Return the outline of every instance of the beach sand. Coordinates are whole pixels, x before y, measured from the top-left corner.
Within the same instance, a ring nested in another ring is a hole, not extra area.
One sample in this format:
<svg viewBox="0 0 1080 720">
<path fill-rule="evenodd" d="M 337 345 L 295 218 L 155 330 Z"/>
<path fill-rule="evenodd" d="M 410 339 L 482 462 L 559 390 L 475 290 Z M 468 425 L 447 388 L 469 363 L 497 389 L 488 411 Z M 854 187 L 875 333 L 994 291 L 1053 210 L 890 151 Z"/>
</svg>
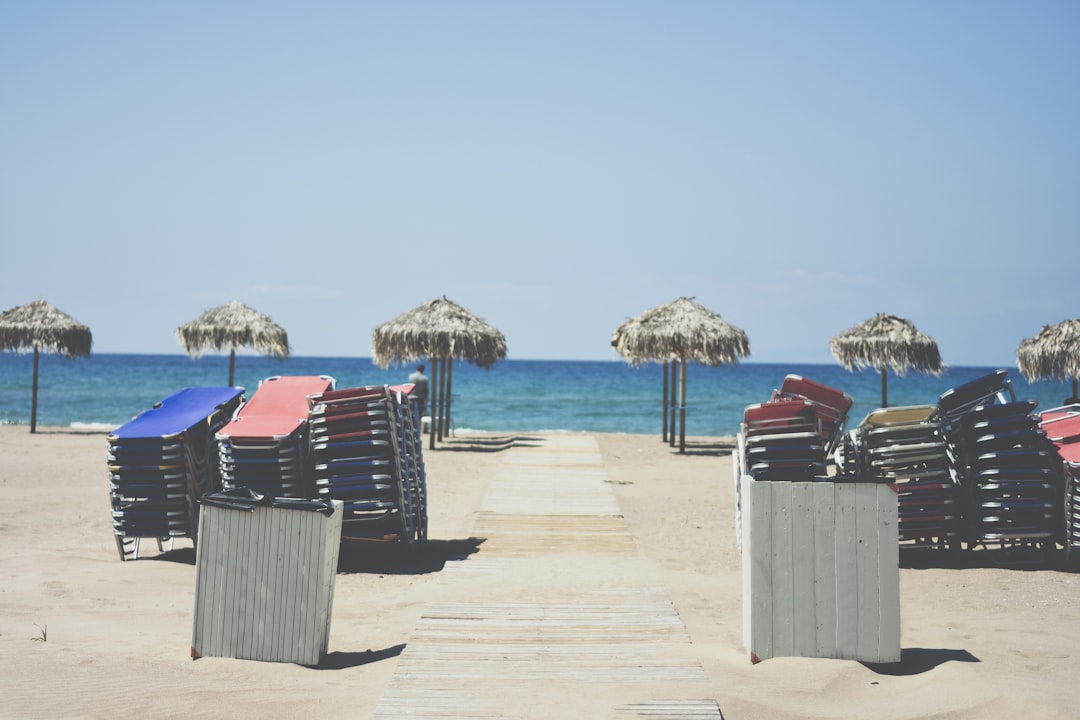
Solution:
<svg viewBox="0 0 1080 720">
<path fill-rule="evenodd" d="M 0 716 L 16 718 L 123 717 L 333 718 L 414 717 L 625 718 L 629 717 L 820 718 L 1074 718 L 1080 716 L 1080 576 L 1057 571 L 998 568 L 901 567 L 901 664 L 884 668 L 831 659 L 776 658 L 753 664 L 742 645 L 741 572 L 735 534 L 729 439 L 692 438 L 684 456 L 654 437 L 610 434 L 560 436 L 558 445 L 571 450 L 557 477 L 585 477 L 598 488 L 589 502 L 618 504 L 615 519 L 554 526 L 562 501 L 553 497 L 548 511 L 514 519 L 505 471 L 544 460 L 548 437 L 462 436 L 425 455 L 429 491 L 430 541 L 422 553 L 409 557 L 398 547 L 345 544 L 336 581 L 328 656 L 319 667 L 219 658 L 191 659 L 195 556 L 190 540 L 181 539 L 164 555 L 148 540 L 138 561 L 120 562 L 110 526 L 104 434 L 45 427 L 31 436 L 25 427 L 0 425 Z"/>
</svg>

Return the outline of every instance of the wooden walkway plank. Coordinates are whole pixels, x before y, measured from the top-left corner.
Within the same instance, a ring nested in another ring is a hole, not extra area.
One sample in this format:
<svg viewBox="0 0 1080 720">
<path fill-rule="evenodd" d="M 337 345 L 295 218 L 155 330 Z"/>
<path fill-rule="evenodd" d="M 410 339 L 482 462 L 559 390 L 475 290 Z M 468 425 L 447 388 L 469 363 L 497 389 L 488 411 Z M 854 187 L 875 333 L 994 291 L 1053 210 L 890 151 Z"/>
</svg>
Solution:
<svg viewBox="0 0 1080 720">
<path fill-rule="evenodd" d="M 553 682 L 567 693 L 561 697 L 584 701 L 601 686 L 627 686 L 623 697 L 640 697 L 642 688 L 683 683 L 700 688 L 706 677 L 700 662 L 692 653 L 689 635 L 665 588 L 625 581 L 634 574 L 623 571 L 618 582 L 589 577 L 588 588 L 558 577 L 537 597 L 434 602 L 425 609 L 398 660 L 395 674 L 377 707 L 375 718 L 401 720 L 436 717 L 470 719 L 506 716 L 507 698 L 549 695 Z M 484 538 L 478 552 L 453 567 L 446 578 L 461 595 L 462 583 L 495 582 L 498 587 L 513 587 L 513 578 L 530 579 L 537 563 L 547 563 L 553 556 L 589 553 L 612 558 L 611 563 L 636 562 L 639 558 L 630 530 L 622 517 L 596 442 L 590 435 L 545 436 L 542 446 L 510 449 L 477 512 L 473 535 Z M 670 718 L 721 717 L 715 701 L 667 700 L 609 709 L 609 715 Z M 513 717 L 530 717 L 535 708 L 522 707 Z"/>
</svg>

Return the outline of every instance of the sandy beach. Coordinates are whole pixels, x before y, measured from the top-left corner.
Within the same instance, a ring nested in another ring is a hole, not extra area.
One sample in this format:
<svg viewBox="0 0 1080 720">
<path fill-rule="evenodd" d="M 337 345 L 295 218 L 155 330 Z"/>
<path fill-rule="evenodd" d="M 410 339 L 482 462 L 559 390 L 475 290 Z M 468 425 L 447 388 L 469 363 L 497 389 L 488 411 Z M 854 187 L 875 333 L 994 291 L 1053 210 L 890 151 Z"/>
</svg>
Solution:
<svg viewBox="0 0 1080 720">
<path fill-rule="evenodd" d="M 1047 569 L 904 567 L 900 570 L 902 663 L 878 668 L 840 659 L 776 658 L 753 664 L 742 644 L 741 569 L 735 538 L 729 438 L 692 438 L 684 456 L 650 435 L 459 436 L 435 451 L 425 450 L 429 493 L 429 544 L 414 557 L 395 546 L 343 545 L 334 597 L 329 653 L 320 667 L 190 656 L 194 599 L 195 554 L 190 540 L 180 539 L 164 554 L 149 540 L 137 562 L 120 562 L 110 524 L 104 433 L 0 425 L 0 716 L 16 718 L 128 717 L 329 718 L 438 717 L 577 718 L 683 717 L 766 718 L 1071 718 L 1079 716 L 1080 576 Z M 542 502 L 523 496 L 510 479 L 544 467 L 554 481 Z"/>
</svg>

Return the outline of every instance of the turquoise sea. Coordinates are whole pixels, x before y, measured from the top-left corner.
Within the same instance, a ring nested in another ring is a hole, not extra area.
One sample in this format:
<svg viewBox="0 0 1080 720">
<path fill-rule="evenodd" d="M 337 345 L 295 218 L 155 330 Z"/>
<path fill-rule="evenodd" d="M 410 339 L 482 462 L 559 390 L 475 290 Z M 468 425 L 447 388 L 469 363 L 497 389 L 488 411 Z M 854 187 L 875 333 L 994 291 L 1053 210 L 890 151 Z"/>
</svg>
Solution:
<svg viewBox="0 0 1080 720">
<path fill-rule="evenodd" d="M 505 360 L 486 371 L 460 361 L 453 368 L 452 418 L 457 431 L 594 431 L 660 435 L 662 428 L 662 365 L 650 364 L 635 368 L 621 361 L 555 361 Z M 228 356 L 207 356 L 195 360 L 185 355 L 97 354 L 76 361 L 55 355 L 40 356 L 38 425 L 114 429 L 178 389 L 193 386 L 223 386 L 228 382 Z M 880 406 L 880 376 L 875 372 L 849 373 L 838 365 L 741 363 L 730 367 L 688 366 L 686 434 L 712 436 L 735 435 L 745 405 L 765 401 L 791 372 L 843 390 L 855 398 L 849 426 Z M 277 375 L 331 375 L 339 388 L 404 382 L 413 365 L 380 369 L 368 358 L 293 357 L 284 361 L 240 353 L 236 359 L 236 382 L 249 396 L 263 379 Z M 29 425 L 31 408 L 32 355 L 0 352 L 0 423 Z M 941 378 L 917 373 L 889 377 L 889 406 L 934 403 L 943 391 L 1004 366 L 950 368 Z M 1040 409 L 1060 406 L 1071 391 L 1070 382 L 1027 382 L 1014 367 L 1007 367 L 1017 398 L 1038 400 Z"/>
</svg>

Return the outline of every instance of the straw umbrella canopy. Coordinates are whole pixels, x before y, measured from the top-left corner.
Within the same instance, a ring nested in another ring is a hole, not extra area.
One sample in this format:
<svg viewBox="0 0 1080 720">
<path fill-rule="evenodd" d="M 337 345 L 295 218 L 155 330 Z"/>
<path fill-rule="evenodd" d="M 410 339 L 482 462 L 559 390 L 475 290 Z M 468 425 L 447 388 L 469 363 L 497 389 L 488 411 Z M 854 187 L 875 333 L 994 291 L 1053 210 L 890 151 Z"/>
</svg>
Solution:
<svg viewBox="0 0 1080 720">
<path fill-rule="evenodd" d="M 508 354 L 505 336 L 493 326 L 471 312 L 443 296 L 426 302 L 376 327 L 373 332 L 373 359 L 376 365 L 385 368 L 392 363 L 404 363 L 426 358 L 432 359 L 432 385 L 436 390 L 432 416 L 441 419 L 432 427 L 430 447 L 434 447 L 436 432 L 441 440 L 444 426 L 449 420 L 453 359 L 464 360 L 486 370 Z M 442 363 L 441 373 L 436 363 Z"/>
<path fill-rule="evenodd" d="M 881 373 L 882 401 L 881 407 L 887 407 L 887 375 L 890 368 L 901 377 L 910 369 L 939 376 L 945 370 L 936 342 L 929 336 L 918 330 L 910 320 L 884 313 L 879 313 L 873 317 L 841 332 L 831 339 L 830 348 L 835 359 L 848 371 L 869 368 L 879 369 Z"/>
<path fill-rule="evenodd" d="M 739 358 L 750 356 L 750 344 L 746 333 L 690 298 L 683 297 L 674 301 L 651 309 L 625 322 L 614 331 L 611 340 L 612 347 L 634 366 L 647 362 L 678 362 L 680 367 L 680 451 L 685 451 L 686 363 L 692 361 L 712 366 L 737 363 Z M 674 442 L 674 426 L 671 437 Z"/>
<path fill-rule="evenodd" d="M 36 433 L 37 403 L 39 368 L 39 352 L 57 353 L 71 358 L 90 357 L 93 336 L 89 328 L 45 301 L 39 299 L 24 305 L 9 309 L 0 314 L 0 350 L 21 352 L 32 349 L 34 354 L 30 432 Z"/>
<path fill-rule="evenodd" d="M 1078 378 L 1080 378 L 1080 319 L 1069 319 L 1054 325 L 1045 325 L 1036 337 L 1023 339 L 1017 350 L 1018 368 L 1028 381 L 1047 379 L 1070 379 L 1072 383 L 1072 394 L 1070 400 L 1075 401 L 1078 397 Z"/>
<path fill-rule="evenodd" d="M 234 385 L 235 371 L 235 357 L 237 348 L 249 347 L 262 354 L 283 360 L 289 357 L 290 350 L 286 331 L 267 316 L 237 301 L 232 301 L 223 305 L 208 310 L 196 319 L 177 328 L 177 337 L 189 356 L 199 358 L 207 350 L 222 352 L 228 349 L 230 354 L 229 375 L 229 386 Z"/>
</svg>

